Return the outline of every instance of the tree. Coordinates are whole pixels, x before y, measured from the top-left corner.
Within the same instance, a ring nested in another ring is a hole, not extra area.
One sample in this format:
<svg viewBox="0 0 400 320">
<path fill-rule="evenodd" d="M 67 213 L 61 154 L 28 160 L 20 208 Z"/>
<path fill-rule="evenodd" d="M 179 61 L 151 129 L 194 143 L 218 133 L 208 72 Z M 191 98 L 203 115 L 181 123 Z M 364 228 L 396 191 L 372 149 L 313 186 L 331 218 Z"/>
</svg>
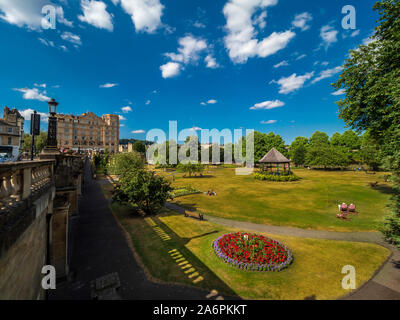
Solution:
<svg viewBox="0 0 400 320">
<path fill-rule="evenodd" d="M 190 178 L 193 174 L 199 173 L 201 177 L 205 167 L 205 165 L 201 163 L 187 162 L 189 163 L 179 163 L 177 167 L 176 166 L 177 171 L 185 173 L 185 177 L 187 172 L 187 175 L 188 173 Z"/>
<path fill-rule="evenodd" d="M 271 132 L 267 134 L 256 131 L 252 133 L 254 136 L 254 158 L 255 164 L 265 156 L 266 152 L 267 153 L 273 148 L 274 148 L 281 152 L 283 155 L 288 156 L 288 153 L 285 147 L 285 143 L 282 137 Z M 242 150 L 243 154 L 246 154 L 246 137 L 242 137 Z"/>
<path fill-rule="evenodd" d="M 307 151 L 307 147 L 309 146 L 309 141 L 307 138 L 303 137 L 297 137 L 292 143 L 290 147 L 289 156 L 290 154 L 291 159 L 295 164 L 296 166 L 303 165 L 305 164 L 305 160 Z"/>
<path fill-rule="evenodd" d="M 35 137 L 35 154 L 39 154 L 43 150 L 47 143 L 47 133 L 43 131 L 41 131 L 39 135 Z M 23 147 L 23 151 L 31 153 L 32 137 L 29 133 L 24 133 L 23 140 L 24 138 Z"/>
<path fill-rule="evenodd" d="M 146 151 L 146 147 L 144 143 L 145 142 L 140 141 L 136 141 L 133 145 L 132 147 L 133 151 L 135 151 L 139 153 L 145 153 Z"/>
<path fill-rule="evenodd" d="M 312 136 L 310 139 L 310 143 L 312 146 L 323 145 L 329 145 L 329 137 L 326 133 L 318 131 L 316 131 Z"/>
<path fill-rule="evenodd" d="M 376 142 L 375 142 L 371 136 L 368 131 L 363 135 L 362 140 L 361 150 L 360 153 L 362 162 L 366 164 L 371 170 L 376 171 L 377 171 L 382 164 L 382 154 L 380 149 Z"/>
<path fill-rule="evenodd" d="M 172 189 L 169 182 L 162 177 L 157 175 L 153 172 L 142 169 L 136 170 L 129 170 L 120 177 L 120 185 L 116 190 L 113 197 L 113 201 L 118 201 L 122 203 L 129 203 L 135 208 L 141 211 L 146 215 L 155 214 L 159 211 L 170 196 Z"/>
<path fill-rule="evenodd" d="M 342 168 L 348 166 L 350 162 L 350 160 L 346 152 L 341 147 L 337 147 L 329 145 L 318 145 L 316 146 L 311 146 L 308 150 L 306 156 L 306 165 L 313 166 L 321 166 L 325 169 L 330 168 Z"/>
<path fill-rule="evenodd" d="M 137 152 L 131 152 L 127 153 L 121 153 L 115 154 L 111 157 L 110 164 L 111 169 L 112 173 L 119 175 L 123 175 L 128 171 L 141 169 L 144 167 L 144 163 L 142 158 L 141 155 Z"/>
<path fill-rule="evenodd" d="M 339 79 L 333 86 L 337 89 L 345 89 L 346 97 L 337 102 L 339 109 L 339 116 L 352 128 L 359 131 L 368 131 L 371 136 L 381 148 L 382 154 L 385 158 L 386 167 L 393 172 L 394 191 L 393 212 L 387 216 L 386 221 L 382 230 L 386 239 L 400 247 L 400 120 L 400 31 L 400 0 L 382 0 L 376 2 L 373 7 L 380 15 L 379 22 L 369 44 L 359 46 L 357 50 L 350 51 L 350 56 L 346 61 Z"/>
</svg>

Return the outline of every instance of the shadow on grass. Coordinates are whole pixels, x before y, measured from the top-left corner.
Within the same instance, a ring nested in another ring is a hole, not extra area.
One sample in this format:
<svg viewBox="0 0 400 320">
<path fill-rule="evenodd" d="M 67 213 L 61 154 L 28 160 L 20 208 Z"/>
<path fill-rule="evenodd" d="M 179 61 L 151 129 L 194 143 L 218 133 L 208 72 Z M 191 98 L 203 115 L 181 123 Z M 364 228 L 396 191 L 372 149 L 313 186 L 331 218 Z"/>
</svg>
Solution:
<svg viewBox="0 0 400 320">
<path fill-rule="evenodd" d="M 395 194 L 395 190 L 391 186 L 384 184 L 386 185 L 381 184 L 383 185 L 378 185 L 374 187 L 371 188 L 375 190 L 376 190 L 384 194 L 388 194 L 391 195 Z"/>
</svg>

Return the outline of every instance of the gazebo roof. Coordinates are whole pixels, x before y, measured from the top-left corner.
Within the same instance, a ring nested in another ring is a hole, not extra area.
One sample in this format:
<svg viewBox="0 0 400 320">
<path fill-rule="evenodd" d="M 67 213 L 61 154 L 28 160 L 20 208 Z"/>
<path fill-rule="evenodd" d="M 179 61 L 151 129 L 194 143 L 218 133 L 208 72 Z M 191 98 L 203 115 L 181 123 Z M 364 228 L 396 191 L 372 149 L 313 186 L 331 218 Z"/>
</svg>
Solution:
<svg viewBox="0 0 400 320">
<path fill-rule="evenodd" d="M 273 148 L 258 162 L 263 163 L 290 163 L 290 160 L 288 159 L 277 150 L 278 149 Z"/>
</svg>

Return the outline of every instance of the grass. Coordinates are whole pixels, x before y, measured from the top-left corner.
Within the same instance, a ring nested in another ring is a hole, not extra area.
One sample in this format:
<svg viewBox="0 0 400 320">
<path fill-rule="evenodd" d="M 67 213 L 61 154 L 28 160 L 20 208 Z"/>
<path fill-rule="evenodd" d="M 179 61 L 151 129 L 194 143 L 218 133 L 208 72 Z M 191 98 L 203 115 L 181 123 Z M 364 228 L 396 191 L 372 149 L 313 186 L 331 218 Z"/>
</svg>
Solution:
<svg viewBox="0 0 400 320">
<path fill-rule="evenodd" d="M 189 183 L 193 187 L 204 192 L 200 194 L 188 195 L 175 200 L 176 203 L 203 213 L 224 218 L 263 224 L 288 226 L 309 229 L 314 229 L 334 231 L 373 231 L 377 230 L 385 213 L 387 204 L 392 190 L 390 184 L 384 182 L 382 176 L 367 174 L 363 172 L 343 171 L 323 171 L 299 169 L 294 171 L 302 180 L 288 183 L 280 182 L 257 181 L 253 176 L 236 176 L 233 168 L 224 168 L 212 167 L 203 178 L 184 178 L 182 174 L 174 173 L 174 180 L 169 173 L 158 171 L 169 178 L 174 186 L 181 186 Z M 353 217 L 348 221 L 337 220 L 338 204 L 343 202 L 356 204 L 359 215 Z M 217 193 L 217 197 L 209 197 L 203 193 L 211 189 Z M 378 188 L 371 188 L 369 182 L 379 181 L 380 185 Z"/>
<path fill-rule="evenodd" d="M 168 215 L 160 218 L 175 234 L 187 241 L 186 247 L 206 266 L 220 279 L 225 283 L 238 295 L 246 299 L 272 299 L 276 300 L 299 299 L 335 299 L 350 293 L 342 288 L 341 283 L 342 279 L 345 275 L 341 273 L 342 267 L 346 265 L 353 265 L 356 270 L 356 282 L 357 288 L 368 280 L 390 254 L 389 250 L 380 246 L 373 244 L 310 239 L 302 239 L 293 237 L 262 234 L 286 244 L 294 254 L 294 262 L 289 268 L 277 273 L 265 272 L 261 273 L 238 270 L 226 264 L 215 255 L 212 246 L 213 241 L 220 235 L 238 230 L 227 228 L 208 222 L 199 222 L 193 219 L 175 215 Z"/>
</svg>

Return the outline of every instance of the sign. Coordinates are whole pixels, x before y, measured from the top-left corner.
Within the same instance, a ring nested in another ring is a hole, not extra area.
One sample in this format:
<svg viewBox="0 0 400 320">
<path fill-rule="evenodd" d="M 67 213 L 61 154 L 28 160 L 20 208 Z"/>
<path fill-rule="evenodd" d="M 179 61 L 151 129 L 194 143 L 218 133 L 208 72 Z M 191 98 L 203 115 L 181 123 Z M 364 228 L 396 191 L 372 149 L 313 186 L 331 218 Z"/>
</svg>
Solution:
<svg viewBox="0 0 400 320">
<path fill-rule="evenodd" d="M 37 114 L 36 112 L 32 114 L 31 115 L 31 125 L 30 134 L 33 135 L 40 135 L 40 114 Z"/>
</svg>

